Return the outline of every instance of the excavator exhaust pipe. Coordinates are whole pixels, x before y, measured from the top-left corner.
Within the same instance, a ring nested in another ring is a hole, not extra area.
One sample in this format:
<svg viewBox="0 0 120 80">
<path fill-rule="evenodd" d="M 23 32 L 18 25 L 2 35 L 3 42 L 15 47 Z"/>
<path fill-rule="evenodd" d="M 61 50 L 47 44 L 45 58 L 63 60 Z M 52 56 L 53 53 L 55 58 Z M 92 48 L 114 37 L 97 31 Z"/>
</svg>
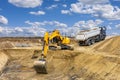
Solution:
<svg viewBox="0 0 120 80">
<path fill-rule="evenodd" d="M 47 74 L 46 65 L 46 60 L 45 59 L 41 59 L 39 60 L 34 62 L 34 68 L 37 73 L 42 74 Z"/>
</svg>

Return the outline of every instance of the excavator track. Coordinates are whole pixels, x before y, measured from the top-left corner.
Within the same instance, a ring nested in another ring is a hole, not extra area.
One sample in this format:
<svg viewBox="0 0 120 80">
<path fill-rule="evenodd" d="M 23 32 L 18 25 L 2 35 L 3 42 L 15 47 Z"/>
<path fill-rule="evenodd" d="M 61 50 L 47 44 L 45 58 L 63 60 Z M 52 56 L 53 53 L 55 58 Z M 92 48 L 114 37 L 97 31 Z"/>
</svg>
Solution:
<svg viewBox="0 0 120 80">
<path fill-rule="evenodd" d="M 46 60 L 45 59 L 41 59 L 39 60 L 34 62 L 34 68 L 37 73 L 42 74 L 47 74 L 46 64 Z"/>
</svg>

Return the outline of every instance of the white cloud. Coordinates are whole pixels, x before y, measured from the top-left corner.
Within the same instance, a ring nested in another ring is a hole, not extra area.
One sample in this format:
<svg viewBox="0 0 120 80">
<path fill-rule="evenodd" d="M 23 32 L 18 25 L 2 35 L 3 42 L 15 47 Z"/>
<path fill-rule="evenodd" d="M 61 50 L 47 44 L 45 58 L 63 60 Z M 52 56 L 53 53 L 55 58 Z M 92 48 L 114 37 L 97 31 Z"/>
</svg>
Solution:
<svg viewBox="0 0 120 80">
<path fill-rule="evenodd" d="M 0 16 L 0 23 L 3 24 L 8 24 L 8 22 L 7 18 L 1 15 Z"/>
<path fill-rule="evenodd" d="M 3 31 L 3 27 L 0 26 L 0 33 L 4 32 Z"/>
<path fill-rule="evenodd" d="M 109 25 L 110 25 L 114 23 L 110 22 Z"/>
<path fill-rule="evenodd" d="M 53 0 L 57 2 L 61 0 Z"/>
<path fill-rule="evenodd" d="M 120 24 L 118 24 L 114 26 L 117 28 L 120 29 Z"/>
<path fill-rule="evenodd" d="M 14 30 L 18 32 L 23 32 L 23 29 L 19 27 L 15 27 L 15 29 Z"/>
<path fill-rule="evenodd" d="M 45 12 L 43 11 L 38 11 L 36 12 L 29 12 L 30 14 L 37 15 L 45 15 Z"/>
<path fill-rule="evenodd" d="M 43 1 L 44 0 L 8 0 L 8 2 L 18 7 L 29 8 L 34 8 L 38 6 L 41 6 Z"/>
<path fill-rule="evenodd" d="M 74 24 L 73 27 L 79 27 L 81 29 L 91 29 L 95 27 L 99 27 L 100 24 L 104 22 L 103 21 L 98 19 L 94 21 L 93 20 L 83 21 L 79 21 Z"/>
<path fill-rule="evenodd" d="M 48 7 L 45 8 L 49 9 L 52 9 L 57 7 L 59 5 L 54 4 L 56 5 L 52 5 Z"/>
<path fill-rule="evenodd" d="M 80 2 L 86 4 L 93 4 L 91 5 L 96 4 L 94 5 L 98 4 L 102 4 L 109 3 L 109 0 L 77 0 Z"/>
<path fill-rule="evenodd" d="M 35 22 L 31 22 L 28 20 L 29 21 L 25 21 L 25 23 L 30 25 L 34 27 L 37 27 L 45 25 L 43 24 L 45 23 Z"/>
<path fill-rule="evenodd" d="M 112 28 L 109 24 L 107 27 L 107 30 L 111 30 Z"/>
<path fill-rule="evenodd" d="M 61 10 L 61 13 L 64 14 L 70 14 L 72 13 L 68 10 Z"/>
<path fill-rule="evenodd" d="M 92 11 L 92 6 L 90 5 L 84 5 L 81 3 L 73 3 L 75 4 L 71 4 L 71 6 L 70 11 L 75 13 L 79 13 L 86 14 L 94 13 L 93 9 Z"/>
<path fill-rule="evenodd" d="M 119 33 L 115 32 L 112 33 L 113 36 L 117 36 L 120 35 Z"/>
<path fill-rule="evenodd" d="M 29 21 L 25 21 L 25 23 L 30 25 L 34 27 L 39 27 L 47 25 L 59 27 L 67 27 L 67 25 L 63 23 L 56 21 L 49 21 L 37 22 L 31 22 L 28 20 Z"/>
<path fill-rule="evenodd" d="M 61 5 L 66 8 L 68 6 L 65 4 Z"/>
<path fill-rule="evenodd" d="M 104 22 L 103 21 L 98 19 L 96 20 L 92 21 L 94 20 L 83 21 L 79 21 L 75 23 L 72 27 L 62 28 L 58 28 L 58 31 L 59 29 L 62 34 L 63 35 L 65 35 L 75 37 L 78 32 L 82 29 L 90 29 L 95 27 L 99 27 L 100 24 Z"/>
<path fill-rule="evenodd" d="M 99 5 L 93 6 L 93 9 L 96 15 L 97 13 L 99 18 L 100 17 L 112 20 L 120 20 L 120 8 L 112 6 L 113 5 L 107 4 L 105 5 Z"/>
<path fill-rule="evenodd" d="M 55 24 L 55 26 L 60 27 L 67 27 L 67 25 L 63 23 L 57 22 L 59 21 L 53 21 L 53 24 Z"/>
<path fill-rule="evenodd" d="M 112 6 L 111 3 L 110 5 L 108 0 L 78 0 L 80 1 L 72 4 L 71 3 L 71 8 L 68 10 L 71 12 L 82 14 L 90 14 L 96 17 L 109 19 L 112 20 L 120 20 L 120 8 L 116 6 Z"/>
<path fill-rule="evenodd" d="M 27 37 L 32 37 L 39 36 L 43 36 L 46 31 L 46 29 L 39 27 L 0 27 L 0 37 L 17 37 L 15 36 L 20 37 L 18 36 Z"/>
<path fill-rule="evenodd" d="M 77 35 L 76 34 L 79 32 L 79 28 L 77 27 L 68 27 L 66 28 L 61 28 L 57 29 L 61 31 L 59 32 L 64 36 L 69 36 L 73 37 Z"/>
</svg>

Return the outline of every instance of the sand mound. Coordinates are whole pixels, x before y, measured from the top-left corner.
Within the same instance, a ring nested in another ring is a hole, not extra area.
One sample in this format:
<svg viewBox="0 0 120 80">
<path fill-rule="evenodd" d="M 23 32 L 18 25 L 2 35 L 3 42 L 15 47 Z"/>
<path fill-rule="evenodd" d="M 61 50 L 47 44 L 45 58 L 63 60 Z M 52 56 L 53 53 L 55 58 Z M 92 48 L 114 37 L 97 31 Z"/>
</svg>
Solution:
<svg viewBox="0 0 120 80">
<path fill-rule="evenodd" d="M 30 49 L 25 48 L 7 49 L 3 52 L 10 56 L 10 61 L 8 65 L 6 67 L 6 73 L 2 74 L 0 77 L 1 80 L 119 80 L 120 78 L 120 60 L 119 56 L 107 55 L 109 51 L 109 54 L 118 54 L 120 50 L 119 46 L 120 46 L 119 40 L 120 42 L 120 37 L 112 37 L 114 38 L 110 38 L 95 44 L 95 45 L 88 47 L 80 47 L 76 46 L 74 51 L 62 50 L 51 51 L 51 50 L 48 51 L 47 60 L 47 64 L 48 74 L 36 74 L 35 70 L 33 69 L 33 65 L 34 61 L 39 60 L 36 58 L 33 59 L 32 57 L 34 54 L 34 50 L 36 50 L 37 49 L 29 48 Z M 2 58 L 0 58 L 0 64 L 4 67 L 3 65 L 7 62 L 7 58 L 5 58 L 5 62 L 3 62 L 4 60 L 5 54 L 2 54 Z M 103 53 L 107 52 L 106 53 L 105 55 L 101 54 Z M 40 56 L 40 54 L 37 55 Z M 101 52 L 98 51 L 103 51 Z M 10 42 L 9 44 L 11 44 Z M 41 54 L 41 51 L 40 52 Z M 2 62 L 4 63 L 1 63 Z"/>
<path fill-rule="evenodd" d="M 2 49 L 13 48 L 14 46 L 14 44 L 8 41 L 4 42 L 1 42 L 0 45 L 0 49 Z"/>
<path fill-rule="evenodd" d="M 1 74 L 3 70 L 4 69 L 6 64 L 7 64 L 8 60 L 8 56 L 2 52 L 0 52 L 0 70 Z"/>
<path fill-rule="evenodd" d="M 99 51 L 108 52 L 114 54 L 119 54 L 120 56 L 120 36 L 116 36 L 118 37 L 113 37 L 105 40 L 105 41 L 98 43 L 98 45 L 95 45 L 94 48 L 95 49 Z"/>
<path fill-rule="evenodd" d="M 91 54 L 87 54 L 87 52 L 83 53 L 85 52 L 66 51 L 51 51 L 47 52 L 49 53 L 47 57 L 47 64 L 48 74 L 42 75 L 44 74 L 36 74 L 35 70 L 31 67 L 33 67 L 33 62 L 38 59 L 31 59 L 34 52 L 34 50 L 30 49 L 31 50 L 23 49 L 8 49 L 10 50 L 6 50 L 6 53 L 11 55 L 11 58 L 13 61 L 9 63 L 8 67 L 8 71 L 3 77 L 2 76 L 3 80 L 7 80 L 5 79 L 8 78 L 12 80 L 111 80 L 109 79 L 115 80 L 119 80 L 120 78 L 120 76 L 118 76 L 120 73 L 119 69 L 120 67 L 119 62 L 120 64 L 120 59 L 116 57 L 109 57 L 101 55 L 96 54 L 98 53 L 92 54 L 92 53 L 94 52 L 90 51 L 88 52 L 91 53 Z"/>
</svg>

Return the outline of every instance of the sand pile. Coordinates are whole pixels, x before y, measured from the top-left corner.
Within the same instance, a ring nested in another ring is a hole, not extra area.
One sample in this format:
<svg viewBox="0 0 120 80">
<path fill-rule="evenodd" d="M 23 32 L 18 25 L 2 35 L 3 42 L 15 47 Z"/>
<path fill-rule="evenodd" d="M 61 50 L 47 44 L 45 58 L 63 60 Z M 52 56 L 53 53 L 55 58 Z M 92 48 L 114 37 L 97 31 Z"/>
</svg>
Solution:
<svg viewBox="0 0 120 80">
<path fill-rule="evenodd" d="M 6 68 L 7 69 L 5 73 L 0 76 L 0 80 L 119 80 L 120 78 L 120 60 L 119 56 L 114 56 L 116 57 L 109 55 L 111 56 L 106 55 L 109 51 L 109 54 L 115 54 L 119 53 L 119 49 L 120 43 L 119 44 L 120 38 L 120 37 L 114 37 L 98 43 L 95 44 L 95 45 L 88 47 L 80 47 L 76 46 L 74 51 L 62 50 L 51 51 L 51 50 L 48 51 L 47 60 L 47 64 L 48 74 L 36 74 L 35 70 L 33 68 L 33 62 L 38 59 L 36 58 L 32 59 L 32 57 L 34 54 L 34 50 L 37 50 L 35 49 L 31 48 L 29 49 L 25 48 L 7 49 L 3 52 L 10 56 L 10 61 Z M 104 56 L 102 53 L 106 52 L 106 53 Z M 40 56 L 40 54 L 37 55 Z M 1 57 L 0 60 L 2 59 Z M 6 63 L 5 61 L 4 63 Z M 41 51 L 40 52 L 41 54 Z"/>
<path fill-rule="evenodd" d="M 105 40 L 105 41 L 98 43 L 98 45 L 96 45 L 95 44 L 94 49 L 99 51 L 108 52 L 113 54 L 120 55 L 120 36 L 116 36 L 118 37 L 113 37 Z"/>
<path fill-rule="evenodd" d="M 66 51 L 59 51 L 61 50 L 55 51 L 49 51 L 49 53 L 47 59 L 47 64 L 48 74 L 42 75 L 44 74 L 36 74 L 35 70 L 33 68 L 33 62 L 38 59 L 31 59 L 34 52 L 34 50 L 20 49 L 10 49 L 5 52 L 11 55 L 12 62 L 9 63 L 8 68 L 8 72 L 3 76 L 2 77 L 3 79 L 1 80 L 5 80 L 8 76 L 9 79 L 7 79 L 8 80 L 44 80 L 80 80 L 111 80 L 109 79 L 115 80 L 119 80 L 120 78 L 120 69 L 119 71 L 120 65 L 120 59 L 116 57 L 109 57 L 101 55 L 100 54 L 99 56 L 97 51 L 94 55 L 92 50 L 88 52 L 92 54 L 87 54 L 87 52 L 83 53 L 85 52 Z"/>
<path fill-rule="evenodd" d="M 1 42 L 0 45 L 0 49 L 5 49 L 10 48 L 14 48 L 14 44 L 8 41 L 4 42 Z"/>
<path fill-rule="evenodd" d="M 2 52 L 0 52 L 0 73 L 2 73 L 3 69 L 4 69 L 6 64 L 7 64 L 8 60 L 8 56 Z"/>
</svg>

